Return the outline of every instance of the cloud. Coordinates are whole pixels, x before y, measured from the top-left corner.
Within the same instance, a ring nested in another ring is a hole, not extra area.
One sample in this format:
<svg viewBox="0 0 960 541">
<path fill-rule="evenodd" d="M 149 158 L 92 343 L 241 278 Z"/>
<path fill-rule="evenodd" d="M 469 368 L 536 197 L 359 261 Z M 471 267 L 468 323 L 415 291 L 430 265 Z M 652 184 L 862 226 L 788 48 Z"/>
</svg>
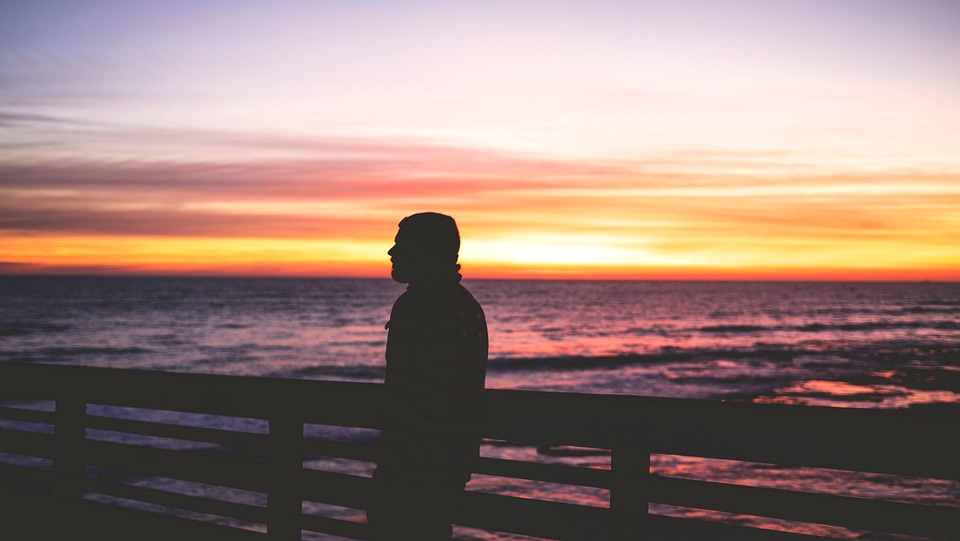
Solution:
<svg viewBox="0 0 960 541">
<path fill-rule="evenodd" d="M 775 261 L 793 269 L 836 264 L 892 266 L 960 265 L 948 249 L 960 244 L 956 214 L 960 204 L 960 178 L 951 173 L 890 171 L 866 173 L 804 171 L 800 174 L 741 172 L 759 162 L 774 162 L 791 156 L 708 152 L 658 156 L 648 161 L 569 161 L 413 141 L 337 139 L 313 142 L 280 137 L 273 148 L 315 149 L 307 155 L 263 158 L 237 153 L 234 159 L 176 159 L 138 160 L 8 158 L 0 161 L 0 240 L 19 238 L 9 249 L 26 250 L 25 235 L 41 238 L 50 252 L 71 239 L 94 238 L 86 261 L 93 266 L 121 256 L 119 251 L 99 263 L 95 254 L 111 249 L 109 239 L 142 239 L 160 251 L 150 260 L 153 266 L 189 244 L 174 239 L 196 239 L 214 247 L 218 238 L 233 246 L 231 265 L 251 269 L 243 239 L 271 239 L 275 246 L 292 240 L 283 272 L 293 272 L 295 258 L 313 258 L 312 240 L 363 247 L 362 262 L 378 261 L 398 219 L 415 211 L 434 210 L 455 215 L 465 235 L 484 247 L 479 264 L 491 266 L 501 247 L 536 246 L 539 254 L 563 254 L 580 238 L 580 254 L 613 254 L 632 265 L 769 266 Z M 175 268 L 207 273 L 211 261 L 189 259 Z M 135 269 L 138 262 L 125 256 L 121 268 Z M 322 256 L 332 262 L 339 247 L 331 247 Z M 170 239 L 169 250 L 159 248 L 162 239 Z"/>
<path fill-rule="evenodd" d="M 0 111 L 0 127 L 8 128 L 12 128 L 36 126 L 48 127 L 63 126 L 90 126 L 95 124 L 88 121 L 78 119 L 64 116 L 6 111 Z"/>
<path fill-rule="evenodd" d="M 26 262 L 6 261 L 0 261 L 0 273 L 6 274 L 15 273 L 19 271 L 25 271 L 30 269 L 34 266 Z"/>
<path fill-rule="evenodd" d="M 778 233 L 787 236 L 827 230 L 865 230 L 858 223 L 887 224 L 893 229 L 906 227 L 905 219 L 928 221 L 930 217 L 914 210 L 946 205 L 935 216 L 960 206 L 960 193 L 953 175 L 806 175 L 787 178 L 732 174 L 726 171 L 696 174 L 649 172 L 650 163 L 568 162 L 504 154 L 484 149 L 469 149 L 385 141 L 361 142 L 348 140 L 317 143 L 329 157 L 235 161 L 109 160 L 0 161 L 0 227 L 8 230 L 77 232 L 107 234 L 197 236 L 288 236 L 366 233 L 364 226 L 373 216 L 399 215 L 432 206 L 450 209 L 492 228 L 592 229 L 608 231 L 620 226 L 692 232 L 732 231 L 742 235 Z M 742 156 L 711 153 L 702 158 L 703 163 L 750 161 Z M 701 157 L 686 156 L 688 167 L 700 163 Z"/>
</svg>

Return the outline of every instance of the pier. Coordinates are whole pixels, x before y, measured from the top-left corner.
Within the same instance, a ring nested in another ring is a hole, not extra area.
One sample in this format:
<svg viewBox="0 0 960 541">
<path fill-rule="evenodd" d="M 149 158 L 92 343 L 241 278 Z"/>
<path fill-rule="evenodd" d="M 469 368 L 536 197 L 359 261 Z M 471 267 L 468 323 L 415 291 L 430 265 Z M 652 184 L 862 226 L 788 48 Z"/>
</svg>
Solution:
<svg viewBox="0 0 960 541">
<path fill-rule="evenodd" d="M 0 538 L 45 540 L 67 532 L 74 539 L 206 539 L 280 541 L 299 540 L 305 531 L 353 539 L 368 538 L 364 520 L 327 516 L 310 511 L 311 502 L 354 511 L 361 518 L 370 493 L 370 477 L 304 466 L 320 458 L 376 463 L 376 441 L 338 441 L 315 436 L 310 425 L 378 429 L 383 388 L 380 384 L 226 376 L 3 362 L 0 368 L 0 495 L 3 517 Z M 550 449 L 586 449 L 610 455 L 609 469 L 488 457 L 480 458 L 476 474 L 594 488 L 608 495 L 606 506 L 468 491 L 454 523 L 468 527 L 559 540 L 645 539 L 802 541 L 824 538 L 811 535 L 651 512 L 658 504 L 724 513 L 942 540 L 960 539 L 960 506 L 932 505 L 651 474 L 651 456 L 668 455 L 960 481 L 960 416 L 954 411 L 844 409 L 697 400 L 499 390 L 486 391 L 483 436 L 491 441 Z M 210 489 L 187 494 L 131 481 L 147 476 L 184 482 Z M 168 411 L 203 416 L 204 423 L 174 422 Z M 245 502 L 218 495 L 217 487 L 253 495 Z M 206 449 L 182 450 L 168 442 L 207 442 Z M 136 411 L 135 418 L 103 411 Z"/>
</svg>

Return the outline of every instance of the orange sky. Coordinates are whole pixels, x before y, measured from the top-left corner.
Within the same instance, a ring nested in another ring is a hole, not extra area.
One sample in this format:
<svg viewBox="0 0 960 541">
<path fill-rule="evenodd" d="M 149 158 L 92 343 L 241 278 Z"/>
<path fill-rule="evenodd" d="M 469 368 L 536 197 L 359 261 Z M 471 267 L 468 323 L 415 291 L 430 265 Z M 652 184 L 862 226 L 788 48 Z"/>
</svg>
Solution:
<svg viewBox="0 0 960 541">
<path fill-rule="evenodd" d="M 839 175 L 800 170 L 782 179 L 777 173 L 736 173 L 739 157 L 717 160 L 730 173 L 681 173 L 700 164 L 563 163 L 438 148 L 417 149 L 430 157 L 411 159 L 414 149 L 397 150 L 408 159 L 399 169 L 390 157 L 345 163 L 303 160 L 241 163 L 67 163 L 50 172 L 34 168 L 0 169 L 4 178 L 21 178 L 2 201 L 4 221 L 20 228 L 0 238 L 6 272 L 112 272 L 262 275 L 385 276 L 389 268 L 386 255 L 400 217 L 419 210 L 437 210 L 457 217 L 463 238 L 461 262 L 468 277 L 523 277 L 871 279 L 957 279 L 960 275 L 958 209 L 960 205 L 960 176 L 902 173 Z"/>
<path fill-rule="evenodd" d="M 684 0 L 655 7 L 629 1 L 498 3 L 440 9 L 427 2 L 349 6 L 226 7 L 214 2 L 174 2 L 161 10 L 131 3 L 83 8 L 67 2 L 53 10 L 27 4 L 0 8 L 0 273 L 112 273 L 334 276 L 389 276 L 387 253 L 401 217 L 427 210 L 452 214 L 461 226 L 463 274 L 468 277 L 679 279 L 960 280 L 960 33 L 960 8 L 952 2 L 757 2 Z"/>
</svg>

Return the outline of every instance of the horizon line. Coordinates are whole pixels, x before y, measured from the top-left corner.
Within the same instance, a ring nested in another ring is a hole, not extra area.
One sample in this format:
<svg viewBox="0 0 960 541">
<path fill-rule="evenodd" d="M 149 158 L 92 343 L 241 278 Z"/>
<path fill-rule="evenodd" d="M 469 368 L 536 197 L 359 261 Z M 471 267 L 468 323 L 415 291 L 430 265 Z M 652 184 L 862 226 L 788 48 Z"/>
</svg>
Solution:
<svg viewBox="0 0 960 541">
<path fill-rule="evenodd" d="M 496 277 L 492 276 L 462 277 L 468 281 L 552 281 L 556 282 L 571 281 L 616 282 L 755 282 L 827 283 L 923 283 L 960 284 L 960 279 L 912 278 L 870 278 L 858 277 L 854 278 L 782 277 L 771 276 L 765 277 L 613 277 L 564 276 L 547 275 L 543 276 L 510 276 Z M 356 275 L 234 274 L 190 273 L 139 273 L 135 272 L 99 273 L 6 273 L 0 272 L 0 279 L 7 278 L 161 278 L 182 279 L 186 278 L 227 279 L 280 279 L 303 280 L 375 280 L 394 281 L 388 276 Z"/>
</svg>

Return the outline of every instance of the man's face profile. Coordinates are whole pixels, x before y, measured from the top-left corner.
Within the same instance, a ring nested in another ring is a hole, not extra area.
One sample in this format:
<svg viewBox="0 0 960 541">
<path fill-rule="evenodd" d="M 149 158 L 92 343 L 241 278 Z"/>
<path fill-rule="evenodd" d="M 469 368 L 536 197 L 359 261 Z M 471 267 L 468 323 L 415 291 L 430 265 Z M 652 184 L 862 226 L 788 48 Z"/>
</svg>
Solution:
<svg viewBox="0 0 960 541">
<path fill-rule="evenodd" d="M 416 259 L 413 247 L 410 240 L 402 230 L 397 233 L 393 247 L 387 252 L 390 258 L 392 264 L 391 277 L 396 281 L 402 283 L 409 283 L 415 272 L 416 266 Z"/>
</svg>

